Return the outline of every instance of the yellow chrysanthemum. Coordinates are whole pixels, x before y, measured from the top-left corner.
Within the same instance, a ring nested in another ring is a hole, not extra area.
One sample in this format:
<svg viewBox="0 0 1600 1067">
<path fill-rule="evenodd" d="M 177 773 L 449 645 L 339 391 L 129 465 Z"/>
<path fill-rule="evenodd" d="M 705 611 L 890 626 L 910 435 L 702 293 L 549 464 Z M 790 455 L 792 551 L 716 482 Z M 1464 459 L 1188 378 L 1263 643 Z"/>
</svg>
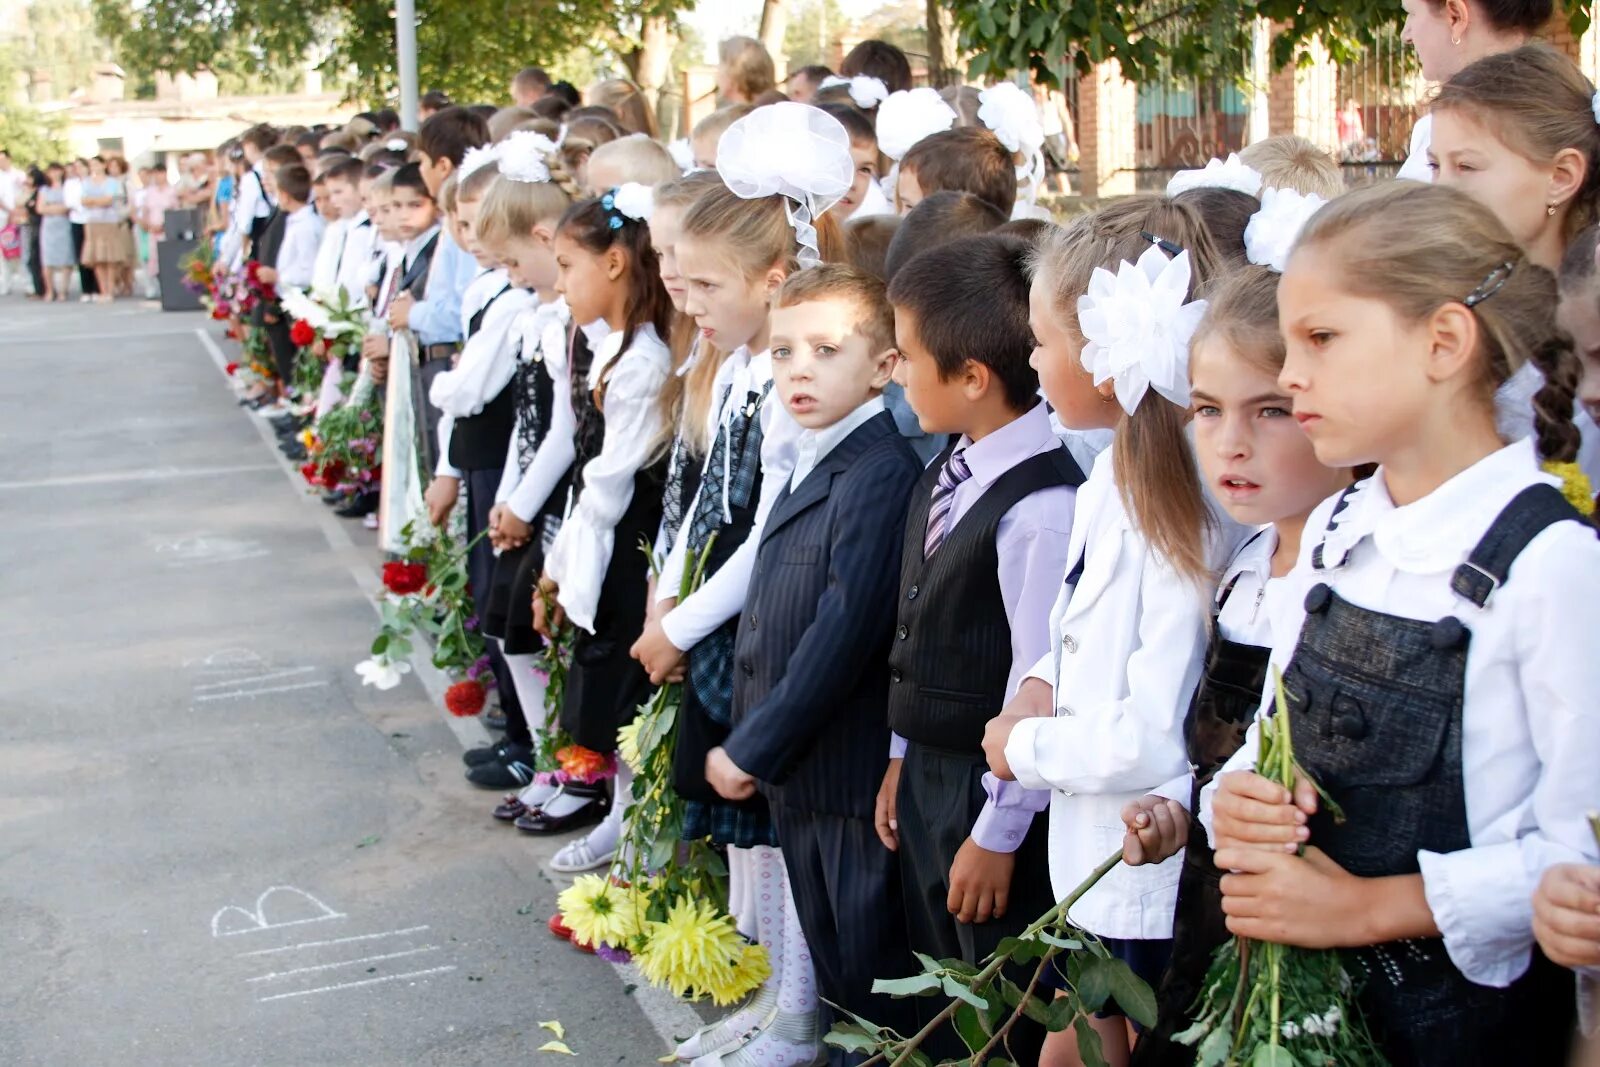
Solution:
<svg viewBox="0 0 1600 1067">
<path fill-rule="evenodd" d="M 302 431 L 300 435 L 300 443 L 307 449 L 313 449 L 317 443 L 317 439 L 314 431 L 308 428 Z"/>
<path fill-rule="evenodd" d="M 739 1003 L 767 981 L 771 974 L 770 960 L 765 946 L 754 943 L 746 943 L 737 962 L 733 968 L 731 980 L 725 984 L 706 987 L 704 991 L 717 1006 L 729 1006 Z"/>
<path fill-rule="evenodd" d="M 624 763 L 636 774 L 642 773 L 642 758 L 638 745 L 638 738 L 643 719 L 638 717 L 618 731 L 618 752 Z"/>
<path fill-rule="evenodd" d="M 1594 489 L 1586 475 L 1577 463 L 1547 461 L 1542 464 L 1543 471 L 1562 479 L 1561 491 L 1565 499 L 1570 503 L 1582 514 L 1586 516 L 1593 514 L 1595 507 Z"/>
<path fill-rule="evenodd" d="M 722 914 L 709 902 L 681 898 L 669 907 L 666 921 L 648 921 L 644 929 L 645 943 L 634 959 L 647 981 L 680 997 L 732 986 L 736 962 L 741 960 L 745 943 L 727 916 Z"/>
<path fill-rule="evenodd" d="M 639 931 L 639 914 L 628 892 L 599 875 L 585 875 L 577 878 L 572 886 L 557 896 L 563 925 L 568 927 L 579 941 L 591 945 L 607 944 L 622 947 Z"/>
</svg>

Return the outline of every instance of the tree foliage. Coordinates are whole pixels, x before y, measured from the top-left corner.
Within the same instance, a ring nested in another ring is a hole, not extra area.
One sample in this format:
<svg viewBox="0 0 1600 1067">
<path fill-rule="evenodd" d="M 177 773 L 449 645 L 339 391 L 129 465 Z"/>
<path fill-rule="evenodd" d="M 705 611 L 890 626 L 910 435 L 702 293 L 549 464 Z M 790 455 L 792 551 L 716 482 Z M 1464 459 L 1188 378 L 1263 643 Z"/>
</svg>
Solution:
<svg viewBox="0 0 1600 1067">
<path fill-rule="evenodd" d="M 10 87 L 18 84 L 18 76 L 24 70 L 14 44 L 0 42 L 0 88 L 0 107 L 0 147 L 10 154 L 15 164 L 23 166 L 67 158 L 68 153 L 63 124 L 58 114 L 47 113 L 8 91 Z"/>
<path fill-rule="evenodd" d="M 94 0 L 101 31 L 114 39 L 125 64 L 172 71 L 203 69 L 246 70 L 272 64 L 315 64 L 337 83 L 350 85 L 353 96 L 371 101 L 386 99 L 397 83 L 393 10 L 391 0 L 333 0 L 313 6 L 296 0 L 137 0 Z M 463 102 L 504 100 L 511 75 L 526 65 L 553 62 L 579 48 L 626 52 L 646 15 L 673 12 L 693 3 L 668 0 L 416 0 L 419 83 L 422 89 L 442 89 Z"/>
<path fill-rule="evenodd" d="M 1112 4 L 1094 0 L 951 0 L 963 49 L 973 56 L 971 75 L 983 78 L 1012 70 L 1029 70 L 1048 84 L 1058 85 L 1104 61 L 1117 60 L 1126 79 L 1145 83 L 1175 76 L 1240 76 L 1247 67 L 1253 23 L 1260 18 L 1276 24 L 1272 61 L 1280 67 L 1304 58 L 1310 42 L 1320 40 L 1335 61 L 1344 61 L 1372 43 L 1375 34 L 1404 20 L 1401 0 L 1157 0 Z M 1587 28 L 1593 0 L 1576 0 L 1564 6 L 1576 35 Z"/>
</svg>

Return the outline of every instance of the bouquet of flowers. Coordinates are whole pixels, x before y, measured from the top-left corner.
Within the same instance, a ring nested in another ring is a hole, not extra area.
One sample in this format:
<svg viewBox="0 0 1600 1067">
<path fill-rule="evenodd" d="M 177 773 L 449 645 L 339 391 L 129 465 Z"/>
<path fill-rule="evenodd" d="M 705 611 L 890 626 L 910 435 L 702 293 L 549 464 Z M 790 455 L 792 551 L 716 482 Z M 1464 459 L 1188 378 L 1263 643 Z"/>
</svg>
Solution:
<svg viewBox="0 0 1600 1067">
<path fill-rule="evenodd" d="M 466 557 L 473 543 L 459 546 L 455 540 L 422 519 L 408 523 L 401 533 L 408 549 L 400 559 L 386 563 L 382 574 L 386 592 L 381 605 L 382 627 L 371 647 L 371 657 L 355 666 L 364 683 L 384 690 L 395 686 L 409 669 L 407 659 L 413 650 L 413 635 L 420 630 L 433 640 L 432 665 L 454 678 L 463 677 L 486 652 L 467 582 Z"/>
<path fill-rule="evenodd" d="M 183 278 L 182 284 L 190 292 L 200 297 L 203 303 L 210 307 L 214 299 L 214 289 L 215 251 L 211 241 L 203 240 L 187 255 L 179 263 Z"/>
<path fill-rule="evenodd" d="M 314 397 L 322 386 L 331 364 L 342 360 L 350 352 L 358 350 L 366 326 L 364 301 L 352 300 L 342 286 L 329 290 L 304 291 L 292 288 L 282 292 L 281 303 L 285 314 L 293 320 L 289 338 L 298 349 L 292 386 L 298 396 Z"/>
<path fill-rule="evenodd" d="M 368 391 L 364 396 L 328 411 L 302 439 L 310 459 L 300 469 L 311 486 L 333 490 L 360 490 L 376 487 L 381 481 L 381 446 L 382 420 L 381 399 L 375 391 Z"/>
<path fill-rule="evenodd" d="M 709 998 L 718 1005 L 732 1005 L 742 1000 L 770 977 L 771 968 L 765 947 L 743 939 L 727 912 L 727 866 L 709 841 L 682 841 L 683 807 L 670 782 L 676 719 L 681 703 L 681 684 L 664 685 L 619 737 L 620 754 L 635 774 L 619 855 L 608 876 L 581 876 L 558 899 L 563 921 L 578 940 L 592 945 L 603 958 L 634 961 L 647 982 L 685 999 Z M 702 584 L 710 543 L 697 559 L 688 561 L 680 583 L 680 599 Z"/>
<path fill-rule="evenodd" d="M 1354 986 L 1336 950 L 1312 950 L 1233 937 L 1217 951 L 1197 1006 L 1194 1025 L 1173 1037 L 1176 1042 L 1197 1047 L 1197 1064 L 1213 1067 L 1380 1067 L 1386 1062 L 1360 1018 L 1354 998 Z M 1260 774 L 1292 790 L 1297 777 L 1311 779 L 1295 760 L 1289 711 L 1280 675 L 1275 674 L 1276 714 L 1260 722 L 1261 747 L 1257 770 Z M 1344 819 L 1338 805 L 1317 786 L 1323 804 L 1336 821 Z"/>
</svg>

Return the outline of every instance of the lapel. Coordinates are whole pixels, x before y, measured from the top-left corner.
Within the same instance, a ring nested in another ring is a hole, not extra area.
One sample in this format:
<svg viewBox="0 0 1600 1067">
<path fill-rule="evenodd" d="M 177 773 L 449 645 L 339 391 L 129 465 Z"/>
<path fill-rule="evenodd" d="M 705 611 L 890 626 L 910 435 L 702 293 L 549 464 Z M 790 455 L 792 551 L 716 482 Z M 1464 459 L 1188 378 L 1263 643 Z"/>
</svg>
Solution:
<svg viewBox="0 0 1600 1067">
<path fill-rule="evenodd" d="M 796 489 L 786 483 L 766 522 L 761 537 L 763 544 L 781 528 L 830 496 L 832 480 L 862 454 L 889 434 L 898 433 L 892 417 L 886 412 L 881 412 L 857 428 L 824 457 Z"/>
<path fill-rule="evenodd" d="M 405 291 L 424 275 L 428 272 L 431 266 L 433 254 L 438 241 L 438 233 L 434 234 L 413 259 L 411 264 L 402 276 L 398 287 L 400 291 Z"/>
</svg>

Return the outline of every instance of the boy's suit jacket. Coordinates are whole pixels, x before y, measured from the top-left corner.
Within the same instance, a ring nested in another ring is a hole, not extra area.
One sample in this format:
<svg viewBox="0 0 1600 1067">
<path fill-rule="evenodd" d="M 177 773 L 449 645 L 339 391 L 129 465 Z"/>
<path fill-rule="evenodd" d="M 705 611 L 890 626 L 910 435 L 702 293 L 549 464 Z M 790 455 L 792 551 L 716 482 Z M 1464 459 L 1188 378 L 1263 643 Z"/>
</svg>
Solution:
<svg viewBox="0 0 1600 1067">
<path fill-rule="evenodd" d="M 723 747 L 737 765 L 758 779 L 772 802 L 804 810 L 870 818 L 888 758 L 887 652 L 893 636 L 900 558 L 909 498 L 922 468 L 888 413 L 880 413 L 842 440 L 793 491 L 784 488 L 762 530 L 754 572 L 735 643 L 734 730 Z"/>
</svg>

